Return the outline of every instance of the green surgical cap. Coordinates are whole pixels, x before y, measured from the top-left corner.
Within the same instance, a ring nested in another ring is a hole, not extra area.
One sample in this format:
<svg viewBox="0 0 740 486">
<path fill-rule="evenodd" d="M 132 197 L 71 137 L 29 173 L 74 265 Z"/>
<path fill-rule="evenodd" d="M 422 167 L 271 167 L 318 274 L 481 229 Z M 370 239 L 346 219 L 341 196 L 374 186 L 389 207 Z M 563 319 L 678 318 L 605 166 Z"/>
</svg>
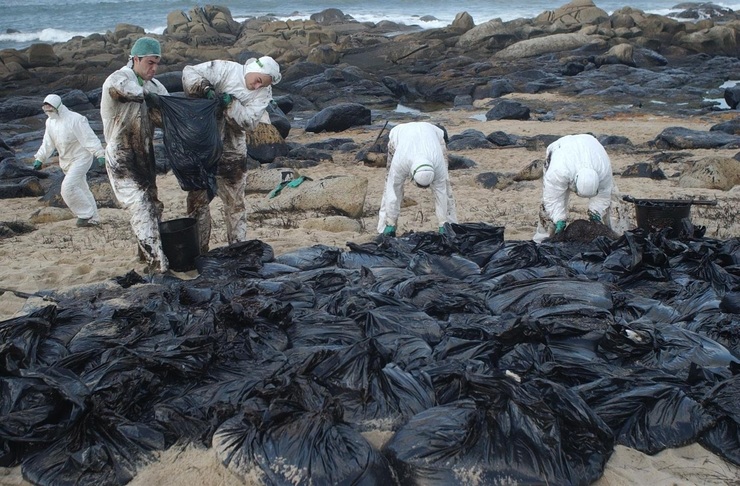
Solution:
<svg viewBox="0 0 740 486">
<path fill-rule="evenodd" d="M 131 57 L 137 57 L 154 56 L 161 57 L 161 49 L 159 41 L 150 37 L 140 37 L 134 44 L 130 52 Z"/>
</svg>

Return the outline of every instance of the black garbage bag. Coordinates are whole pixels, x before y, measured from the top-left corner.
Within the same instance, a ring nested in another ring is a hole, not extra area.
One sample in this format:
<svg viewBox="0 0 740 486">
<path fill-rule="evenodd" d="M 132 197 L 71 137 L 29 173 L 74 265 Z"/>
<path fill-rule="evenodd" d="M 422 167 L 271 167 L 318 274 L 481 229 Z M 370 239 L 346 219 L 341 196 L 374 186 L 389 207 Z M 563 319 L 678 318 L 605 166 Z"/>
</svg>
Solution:
<svg viewBox="0 0 740 486">
<path fill-rule="evenodd" d="M 389 350 L 373 339 L 367 339 L 350 346 L 338 349 L 333 352 L 321 354 L 326 357 L 312 360 L 312 367 L 305 371 L 339 400 L 344 411 L 343 419 L 363 430 L 376 430 L 380 428 L 393 429 L 413 415 L 435 405 L 434 390 L 429 376 L 422 371 L 406 371 L 390 360 Z M 390 344 L 390 340 L 386 340 L 385 345 Z"/>
<path fill-rule="evenodd" d="M 217 164 L 223 150 L 223 146 L 218 127 L 216 113 L 219 107 L 218 101 L 214 100 L 168 96 L 160 96 L 158 108 L 161 110 L 163 122 L 163 140 L 166 155 L 182 189 L 186 191 L 206 190 L 210 200 L 215 196 L 217 189 L 216 182 Z"/>
<path fill-rule="evenodd" d="M 445 485 L 468 483 L 491 485 L 498 484 L 535 484 L 588 485 L 600 477 L 612 452 L 613 438 L 608 426 L 572 391 L 546 380 L 534 380 L 518 384 L 516 379 L 500 374 L 493 376 L 468 374 L 463 398 L 419 413 L 400 428 L 382 449 L 397 473 L 401 484 Z"/>
<path fill-rule="evenodd" d="M 46 306 L 26 315 L 0 322 L 0 373 L 13 373 L 20 369 L 33 367 L 37 363 L 39 347 L 51 328 L 53 320 L 56 314 L 56 306 Z"/>
<path fill-rule="evenodd" d="M 472 253 L 477 253 L 484 246 L 491 248 L 495 248 L 497 244 L 504 243 L 504 227 L 498 227 L 483 223 L 445 223 L 445 234 L 447 234 L 457 248 L 458 252 L 467 257 Z"/>
<path fill-rule="evenodd" d="M 462 282 L 457 279 L 434 275 L 425 275 L 409 279 L 398 284 L 395 291 L 398 296 L 430 315 L 442 319 L 446 319 L 450 313 L 488 313 L 485 298 L 485 289 L 476 288 L 473 284 Z"/>
<path fill-rule="evenodd" d="M 501 289 L 490 292 L 486 300 L 489 309 L 496 314 L 511 312 L 519 315 L 541 317 L 570 314 L 600 316 L 610 316 L 613 305 L 610 287 L 608 285 L 583 279 L 549 278 L 518 282 Z"/>
<path fill-rule="evenodd" d="M 436 319 L 410 305 L 398 306 L 383 306 L 368 311 L 366 315 L 365 332 L 368 337 L 389 332 L 394 332 L 419 337 L 431 345 L 438 343 L 442 337 L 442 323 Z"/>
<path fill-rule="evenodd" d="M 35 370 L 20 370 L 17 377 L 4 376 L 0 378 L 0 439 L 12 443 L 40 444 L 50 442 L 65 434 L 87 409 L 85 400 L 90 392 L 77 375 L 63 368 L 39 368 Z"/>
<path fill-rule="evenodd" d="M 607 331 L 599 343 L 600 352 L 613 362 L 617 362 L 624 366 L 631 366 L 637 363 L 643 367 L 661 370 L 687 378 L 693 364 L 728 376 L 732 365 L 740 365 L 740 358 L 736 358 L 722 345 L 707 337 L 672 324 L 656 324 L 644 321 L 634 321 L 627 325 L 614 323 Z"/>
<path fill-rule="evenodd" d="M 697 441 L 700 436 L 714 424 L 716 419 L 694 398 L 690 394 L 683 380 L 673 375 L 657 370 L 640 370 L 630 375 L 618 376 L 600 379 L 574 388 L 590 406 L 613 430 L 617 443 L 653 455 L 667 448 L 681 447 Z"/>
<path fill-rule="evenodd" d="M 276 262 L 291 266 L 303 270 L 308 270 L 336 265 L 341 252 L 339 248 L 320 244 L 309 247 L 282 254 L 275 258 Z"/>
<path fill-rule="evenodd" d="M 164 446 L 164 437 L 160 432 L 144 424 L 132 422 L 114 414 L 101 412 L 99 416 L 91 413 L 81 419 L 64 435 L 47 447 L 25 456 L 21 465 L 24 478 L 36 485 L 63 486 L 90 485 L 123 485 L 129 483 L 134 477 L 138 469 L 155 460 L 154 450 L 162 450 Z"/>
<path fill-rule="evenodd" d="M 481 274 L 488 278 L 496 277 L 517 269 L 536 266 L 540 263 L 547 263 L 542 260 L 538 250 L 538 246 L 534 242 L 528 241 L 526 242 L 514 242 L 505 244 L 488 258 L 488 261 L 482 269 Z"/>
<path fill-rule="evenodd" d="M 259 240 L 251 240 L 243 242 L 239 242 L 223 247 L 216 248 L 195 258 L 195 264 L 199 274 L 205 278 L 222 278 L 226 279 L 237 277 L 258 277 L 260 269 L 267 262 L 271 262 L 274 258 L 274 252 L 271 246 Z"/>
<path fill-rule="evenodd" d="M 346 317 L 332 315 L 322 310 L 305 310 L 299 309 L 293 314 L 291 324 L 287 331 L 288 337 L 292 347 L 335 346 L 341 346 L 353 344 L 363 339 L 363 328 L 353 320 Z"/>
<path fill-rule="evenodd" d="M 260 476 L 266 484 L 283 485 L 331 485 L 338 484 L 370 486 L 394 484 L 393 474 L 386 459 L 372 447 L 360 433 L 342 421 L 341 407 L 329 401 L 317 409 L 310 409 L 295 401 L 274 400 L 267 406 L 247 406 L 242 413 L 224 422 L 214 434 L 213 445 L 220 460 L 233 472 L 243 478 Z"/>
<path fill-rule="evenodd" d="M 466 280 L 471 277 L 479 276 L 481 271 L 479 266 L 475 263 L 463 257 L 455 255 L 446 256 L 429 254 L 425 252 L 417 252 L 410 261 L 408 267 L 418 275 L 434 274 L 441 275 L 461 280 Z"/>
<path fill-rule="evenodd" d="M 338 260 L 338 266 L 342 268 L 362 268 L 393 267 L 404 268 L 408 265 L 411 255 L 403 251 L 400 251 L 399 245 L 391 245 L 388 239 L 381 239 L 381 240 L 360 244 L 348 242 L 349 251 L 341 253 Z"/>
<path fill-rule="evenodd" d="M 706 394 L 702 402 L 706 409 L 718 417 L 716 424 L 699 437 L 699 443 L 704 447 L 740 467 L 740 410 L 737 405 L 740 401 L 740 375 L 736 375 L 731 378 L 718 384 Z"/>
</svg>

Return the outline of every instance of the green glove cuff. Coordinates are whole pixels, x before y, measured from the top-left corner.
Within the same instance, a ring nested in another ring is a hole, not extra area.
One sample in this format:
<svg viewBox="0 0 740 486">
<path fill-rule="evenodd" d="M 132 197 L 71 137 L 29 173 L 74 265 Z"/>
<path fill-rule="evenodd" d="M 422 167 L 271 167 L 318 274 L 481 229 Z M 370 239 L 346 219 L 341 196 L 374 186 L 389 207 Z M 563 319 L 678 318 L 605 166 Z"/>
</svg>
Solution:
<svg viewBox="0 0 740 486">
<path fill-rule="evenodd" d="M 600 223 L 602 221 L 601 216 L 597 213 L 593 212 L 589 210 L 588 213 L 590 221 L 596 222 Z"/>
<path fill-rule="evenodd" d="M 396 227 L 394 226 L 386 225 L 384 230 L 383 233 L 384 235 L 395 236 L 396 232 Z"/>
<path fill-rule="evenodd" d="M 215 99 L 216 95 L 215 91 L 211 88 L 208 88 L 205 92 L 205 97 L 208 99 Z"/>
<path fill-rule="evenodd" d="M 567 224 L 566 221 L 562 220 L 560 221 L 558 221 L 555 226 L 555 232 L 558 233 L 564 230 L 565 229 Z"/>
<path fill-rule="evenodd" d="M 440 234 L 444 234 L 445 233 L 444 226 L 440 226 L 438 227 L 438 231 Z"/>
<path fill-rule="evenodd" d="M 100 167 L 104 167 L 105 165 L 105 158 L 103 157 L 99 157 L 97 160 L 98 164 Z"/>
<path fill-rule="evenodd" d="M 37 159 L 36 159 L 33 164 L 33 168 L 36 170 L 40 169 L 42 166 L 43 165 L 41 161 Z"/>
<path fill-rule="evenodd" d="M 225 107 L 226 107 L 231 103 L 233 98 L 232 97 L 230 94 L 226 93 L 222 95 L 221 100 L 221 104 Z"/>
</svg>

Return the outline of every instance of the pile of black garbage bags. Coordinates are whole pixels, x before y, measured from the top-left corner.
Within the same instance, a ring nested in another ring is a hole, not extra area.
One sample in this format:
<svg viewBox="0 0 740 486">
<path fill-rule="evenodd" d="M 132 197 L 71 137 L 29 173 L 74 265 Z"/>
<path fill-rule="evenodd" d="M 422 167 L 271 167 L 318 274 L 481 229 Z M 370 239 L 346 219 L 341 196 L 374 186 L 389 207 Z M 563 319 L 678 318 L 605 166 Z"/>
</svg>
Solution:
<svg viewBox="0 0 740 486">
<path fill-rule="evenodd" d="M 276 256 L 269 244 L 255 240 L 215 249 L 198 258 L 198 278 L 146 277 L 133 272 L 108 282 L 47 293 L 47 301 L 26 315 L 0 322 L 0 466 L 21 465 L 25 479 L 41 485 L 125 484 L 160 451 L 184 443 L 212 447 L 227 468 L 244 477 L 257 474 L 266 484 L 447 485 L 539 484 L 586 485 L 598 480 L 617 443 L 650 454 L 695 442 L 740 466 L 740 239 L 714 240 L 689 224 L 678 234 L 634 230 L 614 240 L 601 236 L 588 243 L 504 241 L 504 228 L 474 223 L 446 225 L 447 233 L 414 233 L 341 248 L 319 245 Z M 384 431 L 389 438 L 379 450 L 365 439 L 369 431 Z"/>
</svg>

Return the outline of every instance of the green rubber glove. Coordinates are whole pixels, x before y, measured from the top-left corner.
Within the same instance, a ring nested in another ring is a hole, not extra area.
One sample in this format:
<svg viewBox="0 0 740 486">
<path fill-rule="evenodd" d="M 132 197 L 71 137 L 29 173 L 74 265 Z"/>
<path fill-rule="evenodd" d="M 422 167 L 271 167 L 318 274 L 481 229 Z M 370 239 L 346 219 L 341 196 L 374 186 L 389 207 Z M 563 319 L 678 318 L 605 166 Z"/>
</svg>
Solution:
<svg viewBox="0 0 740 486">
<path fill-rule="evenodd" d="M 205 97 L 210 100 L 212 100 L 216 98 L 216 94 L 214 90 L 212 88 L 208 88 L 205 92 Z"/>
<path fill-rule="evenodd" d="M 386 225 L 382 234 L 394 237 L 396 236 L 396 226 Z"/>
<path fill-rule="evenodd" d="M 602 221 L 601 216 L 597 213 L 590 210 L 588 212 L 589 220 L 593 222 L 601 223 Z"/>
<path fill-rule="evenodd" d="M 100 157 L 96 159 L 99 167 L 105 167 L 105 157 Z"/>
<path fill-rule="evenodd" d="M 563 231 L 566 227 L 566 221 L 562 220 L 560 221 L 558 221 L 555 226 L 555 233 L 559 233 Z"/>
<path fill-rule="evenodd" d="M 42 163 L 40 160 L 36 159 L 33 164 L 33 169 L 36 170 L 40 170 L 43 164 Z"/>
<path fill-rule="evenodd" d="M 229 105 L 232 101 L 232 95 L 228 94 L 229 93 L 224 93 L 221 97 L 220 101 L 222 106 L 225 107 L 229 106 Z"/>
<path fill-rule="evenodd" d="M 438 232 L 441 234 L 445 234 L 445 231 L 444 226 L 439 226 L 438 228 Z"/>
</svg>

